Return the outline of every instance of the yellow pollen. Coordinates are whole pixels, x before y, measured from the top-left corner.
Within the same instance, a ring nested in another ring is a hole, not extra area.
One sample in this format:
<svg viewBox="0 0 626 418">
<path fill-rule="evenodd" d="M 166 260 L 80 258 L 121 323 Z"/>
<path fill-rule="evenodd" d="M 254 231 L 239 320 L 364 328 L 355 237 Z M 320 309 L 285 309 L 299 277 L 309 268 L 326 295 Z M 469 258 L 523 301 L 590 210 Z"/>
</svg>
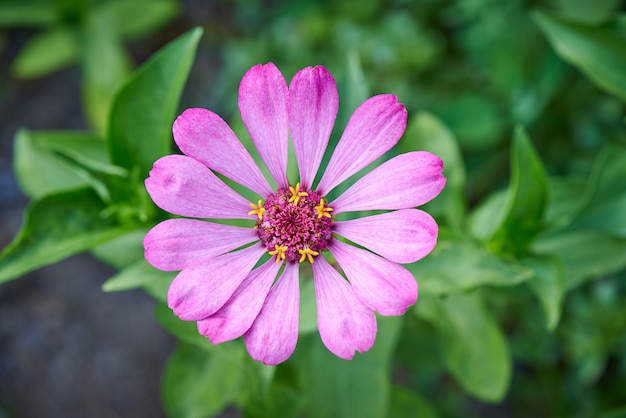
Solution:
<svg viewBox="0 0 626 418">
<path fill-rule="evenodd" d="M 300 189 L 300 183 L 297 183 L 295 187 L 295 188 L 290 186 L 289 189 L 292 194 L 293 195 L 289 198 L 289 202 L 293 202 L 295 206 L 297 206 L 299 202 L 301 197 L 308 196 L 308 192 L 301 192 Z"/>
<path fill-rule="evenodd" d="M 298 251 L 301 255 L 301 257 L 298 263 L 302 263 L 306 258 L 311 263 L 315 262 L 313 256 L 318 256 L 319 252 L 311 250 L 310 248 L 306 247 L 303 249 Z"/>
<path fill-rule="evenodd" d="M 286 246 L 281 246 L 277 244 L 275 246 L 275 250 L 269 252 L 270 255 L 276 255 L 276 263 L 278 264 L 280 261 L 285 259 L 285 253 L 288 249 L 288 247 Z"/>
<path fill-rule="evenodd" d="M 322 198 L 319 205 L 315 207 L 318 213 L 318 219 L 320 219 L 324 216 L 331 218 L 331 214 L 329 212 L 333 211 L 334 209 L 330 207 L 325 207 L 325 200 Z"/>
<path fill-rule="evenodd" d="M 259 220 L 263 219 L 262 218 L 262 214 L 266 211 L 262 204 L 262 200 L 259 200 L 257 204 L 250 203 L 250 206 L 254 209 L 250 211 L 249 210 L 248 215 L 257 215 Z"/>
</svg>

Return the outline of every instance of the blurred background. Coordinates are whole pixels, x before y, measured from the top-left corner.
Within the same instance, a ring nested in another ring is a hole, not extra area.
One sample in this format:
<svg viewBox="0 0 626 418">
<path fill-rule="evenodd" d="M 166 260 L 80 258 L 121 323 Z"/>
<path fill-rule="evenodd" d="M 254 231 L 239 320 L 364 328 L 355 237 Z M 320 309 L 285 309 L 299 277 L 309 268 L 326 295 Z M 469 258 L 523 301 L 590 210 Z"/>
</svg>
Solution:
<svg viewBox="0 0 626 418">
<path fill-rule="evenodd" d="M 166 43 L 195 26 L 205 29 L 179 108 L 207 107 L 229 120 L 237 115 L 237 83 L 253 64 L 274 61 L 289 81 L 298 69 L 318 64 L 326 66 L 337 80 L 341 92 L 362 89 L 341 97 L 339 120 L 345 120 L 363 98 L 380 93 L 396 94 L 412 116 L 426 110 L 448 127 L 459 144 L 467 174 L 464 192 L 471 209 L 508 184 L 510 139 L 515 125 L 524 124 L 550 176 L 586 179 L 600 150 L 608 143 L 624 141 L 624 102 L 600 88 L 555 53 L 531 13 L 536 8 L 552 11 L 580 25 L 601 26 L 621 16 L 620 33 L 626 34 L 623 1 L 547 0 L 538 1 L 456 0 L 353 0 L 349 1 L 161 0 L 0 0 L 0 249 L 6 246 L 17 233 L 28 201 L 13 173 L 13 139 L 20 127 L 32 130 L 91 130 L 103 132 L 102 111 L 122 79 Z M 153 320 L 154 300 L 141 290 L 102 294 L 100 285 L 116 271 L 89 255 L 78 255 L 0 286 L 0 417 L 163 417 L 159 396 L 160 375 L 176 341 Z M 393 369 L 394 381 L 415 384 L 436 408 L 433 415 L 497 417 L 554 416 L 596 416 L 626 403 L 626 320 L 624 270 L 621 266 L 613 273 L 575 287 L 565 299 L 563 320 L 552 334 L 541 327 L 541 313 L 524 289 L 501 290 L 507 303 L 491 304 L 508 339 L 514 368 L 510 390 L 502 402 L 493 404 L 471 398 L 448 377 L 426 367 L 417 379 L 400 366 Z M 423 338 L 414 335 L 401 341 L 397 349 L 406 366 L 414 356 L 437 357 L 427 337 L 434 330 L 422 324 Z M 222 416 L 244 416 L 231 407 Z"/>
</svg>

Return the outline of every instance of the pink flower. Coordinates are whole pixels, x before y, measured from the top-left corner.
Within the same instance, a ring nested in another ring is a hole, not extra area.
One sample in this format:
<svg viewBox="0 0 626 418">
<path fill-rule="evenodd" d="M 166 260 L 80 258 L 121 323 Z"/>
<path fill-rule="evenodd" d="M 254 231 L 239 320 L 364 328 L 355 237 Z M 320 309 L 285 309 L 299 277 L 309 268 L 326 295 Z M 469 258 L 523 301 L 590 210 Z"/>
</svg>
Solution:
<svg viewBox="0 0 626 418">
<path fill-rule="evenodd" d="M 324 67 L 306 68 L 297 73 L 289 85 L 273 63 L 252 67 L 243 78 L 239 90 L 239 110 L 256 148 L 278 187 L 274 191 L 230 127 L 217 115 L 200 107 L 186 110 L 173 124 L 174 140 L 185 155 L 168 155 L 156 161 L 145 184 L 150 196 L 159 207 L 173 214 L 191 218 L 248 219 L 256 222 L 253 229 L 189 219 L 169 219 L 157 225 L 144 237 L 145 257 L 156 269 L 179 272 L 168 291 L 168 305 L 182 320 L 197 321 L 199 332 L 215 344 L 243 337 L 251 357 L 267 364 L 278 364 L 288 359 L 295 349 L 298 335 L 300 263 L 312 263 L 320 337 L 327 348 L 340 358 L 351 359 L 355 351 L 364 352 L 373 346 L 377 329 L 374 311 L 384 315 L 401 315 L 417 300 L 417 283 L 409 271 L 396 263 L 412 263 L 426 256 L 436 245 L 438 228 L 431 215 L 414 208 L 435 198 L 445 185 L 442 160 L 429 152 L 410 152 L 391 159 L 365 175 L 331 203 L 325 196 L 336 186 L 377 159 L 397 143 L 406 128 L 407 111 L 394 95 L 378 95 L 367 100 L 354 112 L 316 188 L 312 186 L 331 134 L 338 108 L 338 95 L 334 79 Z M 294 185 L 287 180 L 288 137 L 290 133 L 300 173 L 300 182 Z M 251 203 L 228 186 L 212 172 L 218 173 L 256 192 L 260 197 Z M 366 210 L 396 210 L 347 221 L 338 221 L 333 217 L 339 213 Z M 333 256 L 346 278 L 321 255 L 327 251 Z M 252 270 L 266 252 L 271 258 Z M 335 236 L 341 236 L 367 250 L 346 243 Z"/>
</svg>

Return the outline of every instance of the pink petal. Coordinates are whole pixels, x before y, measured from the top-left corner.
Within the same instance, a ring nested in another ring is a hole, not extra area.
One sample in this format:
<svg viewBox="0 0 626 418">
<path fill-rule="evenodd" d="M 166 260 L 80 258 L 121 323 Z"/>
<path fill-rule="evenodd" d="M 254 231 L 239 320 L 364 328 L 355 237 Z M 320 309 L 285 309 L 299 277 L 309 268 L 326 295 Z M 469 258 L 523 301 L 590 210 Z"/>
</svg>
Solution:
<svg viewBox="0 0 626 418">
<path fill-rule="evenodd" d="M 244 75 L 239 88 L 239 107 L 242 118 L 261 157 L 279 187 L 288 187 L 287 175 L 288 135 L 287 102 L 288 88 L 285 79 L 273 63 L 269 63 L 264 66 L 260 64 L 253 67 Z"/>
<path fill-rule="evenodd" d="M 355 351 L 364 352 L 371 348 L 375 340 L 377 328 L 376 321 L 373 311 L 364 305 L 357 297 L 352 286 L 334 269 L 330 265 L 322 256 L 316 258 L 313 267 L 318 317 L 318 327 L 322 341 L 327 348 L 338 357 L 349 360 L 353 358 Z"/>
<path fill-rule="evenodd" d="M 174 140 L 183 153 L 200 161 L 213 170 L 265 197 L 273 192 L 257 165 L 226 122 L 214 113 L 202 108 L 188 109 L 175 120 L 173 127 Z"/>
<path fill-rule="evenodd" d="M 254 229 L 211 223 L 203 221 L 190 219 L 170 219 L 160 223 L 150 230 L 144 239 L 145 257 L 148 262 L 160 270 L 169 271 L 181 270 L 201 261 L 229 252 L 258 239 L 258 235 Z"/>
<path fill-rule="evenodd" d="M 429 201 L 438 195 L 445 185 L 446 180 L 442 173 L 443 169 L 443 164 L 440 158 L 428 152 L 421 151 L 402 154 L 382 164 L 360 179 L 333 202 L 329 205 L 334 208 L 333 214 L 361 210 L 383 210 L 406 209 L 421 205 Z"/>
<path fill-rule="evenodd" d="M 336 118 L 338 107 L 338 94 L 335 82 L 331 74 L 321 65 L 314 68 L 308 67 L 298 72 L 292 80 L 289 88 L 288 109 L 289 121 L 292 139 L 300 173 L 300 184 L 310 189 L 327 146 Z"/>
<path fill-rule="evenodd" d="M 235 339 L 241 336 L 250 328 L 261 309 L 280 267 L 281 266 L 272 259 L 250 273 L 223 307 L 214 314 L 198 322 L 198 329 L 201 334 L 209 338 L 213 344 L 217 344 Z"/>
<path fill-rule="evenodd" d="M 335 222 L 333 230 L 336 234 L 340 235 L 368 249 L 381 255 L 391 261 L 399 263 L 412 263 L 424 257 L 431 252 L 436 244 L 438 232 L 438 227 L 434 219 L 426 212 L 415 209 L 407 209 L 341 222 Z"/>
<path fill-rule="evenodd" d="M 408 307 L 416 302 L 418 290 L 417 283 L 411 273 L 403 267 L 362 249 L 357 248 L 335 239 L 328 248 L 335 257 L 348 278 L 356 294 L 367 306 L 383 315 L 402 315 Z"/>
<path fill-rule="evenodd" d="M 181 155 L 170 155 L 161 158 L 155 162 L 149 176 L 145 181 L 145 186 L 155 204 L 164 210 L 177 215 L 190 217 L 209 218 L 251 219 L 247 214 L 250 209 L 248 201 L 230 188 L 205 166 L 193 158 Z"/>
<path fill-rule="evenodd" d="M 266 250 L 264 246 L 257 244 L 239 251 L 225 254 L 187 268 L 177 275 L 170 286 L 168 293 L 168 305 L 180 319 L 197 321 L 208 317 L 220 309 L 233 294 Z"/>
<path fill-rule="evenodd" d="M 260 313 L 252 326 L 245 335 L 244 340 L 251 357 L 268 365 L 275 365 L 286 361 L 294 351 L 297 343 L 298 335 L 299 301 L 299 294 L 298 263 L 287 262 L 281 276 L 270 292 Z"/>
<path fill-rule="evenodd" d="M 330 160 L 326 170 L 317 188 L 318 192 L 324 195 L 329 192 L 341 182 L 365 167 L 394 146 L 403 134 L 406 126 L 407 112 L 403 105 L 397 102 L 397 97 L 392 95 L 379 95 L 371 98 L 366 101 L 353 113 L 337 146 Z"/>
</svg>

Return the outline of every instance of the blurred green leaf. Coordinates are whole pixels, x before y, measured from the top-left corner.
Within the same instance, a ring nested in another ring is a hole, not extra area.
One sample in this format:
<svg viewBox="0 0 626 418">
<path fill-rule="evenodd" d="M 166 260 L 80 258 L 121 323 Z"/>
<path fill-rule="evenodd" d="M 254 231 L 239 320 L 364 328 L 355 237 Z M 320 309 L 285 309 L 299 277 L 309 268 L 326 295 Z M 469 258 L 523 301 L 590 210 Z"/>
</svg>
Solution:
<svg viewBox="0 0 626 418">
<path fill-rule="evenodd" d="M 393 386 L 391 393 L 391 411 L 389 416 L 395 418 L 413 418 L 417 417 L 422 418 L 435 418 L 438 416 L 435 412 L 434 407 L 422 396 L 412 391 L 398 386 Z"/>
<path fill-rule="evenodd" d="M 211 343 L 209 339 L 199 334 L 197 327 L 196 322 L 192 321 L 183 321 L 173 314 L 172 310 L 168 307 L 166 303 L 160 303 L 155 308 L 155 316 L 157 320 L 165 329 L 179 340 L 187 344 L 191 344 L 201 349 L 211 351 L 217 346 Z"/>
<path fill-rule="evenodd" d="M 514 135 L 511 154 L 511 181 L 504 208 L 504 219 L 489 241 L 492 248 L 501 249 L 515 253 L 523 252 L 543 226 L 544 215 L 548 200 L 548 189 L 547 176 L 542 164 L 535 151 L 530 140 L 523 128 L 517 127 Z"/>
<path fill-rule="evenodd" d="M 44 32 L 33 35 L 20 51 L 12 64 L 12 72 L 16 77 L 23 78 L 34 78 L 43 76 L 66 67 L 76 62 L 78 58 L 78 44 L 76 35 L 69 27 L 59 26 L 50 29 Z"/>
<path fill-rule="evenodd" d="M 623 0 L 596 0 L 592 2 L 585 0 L 551 0 L 558 9 L 559 15 L 566 16 L 581 23 L 594 24 L 599 24 L 608 21 L 623 4 Z"/>
<path fill-rule="evenodd" d="M 468 225 L 469 231 L 473 237 L 485 242 L 489 240 L 495 233 L 498 228 L 503 224 L 506 213 L 505 210 L 509 192 L 507 189 L 502 189 L 493 192 L 484 199 L 470 214 L 468 218 Z"/>
<path fill-rule="evenodd" d="M 302 358 L 303 384 L 309 397 L 308 415 L 318 418 L 331 417 L 335 418 L 370 417 L 387 417 L 390 404 L 390 372 L 391 360 L 402 325 L 403 317 L 378 317 L 378 333 L 375 344 L 371 350 L 362 354 L 357 353 L 352 361 L 346 361 L 337 357 L 328 351 L 317 336 L 312 336 L 308 354 Z"/>
<path fill-rule="evenodd" d="M 291 418 L 297 418 L 302 417 L 302 410 L 306 399 L 300 393 L 293 389 L 279 384 L 272 384 L 267 394 L 263 398 L 261 402 L 255 402 L 244 404 L 244 413 L 243 417 L 248 418 L 266 418 L 270 417 Z"/>
<path fill-rule="evenodd" d="M 5 27 L 30 26 L 34 27 L 53 24 L 58 18 L 54 0 L 3 0 L 0 4 L 0 26 Z"/>
<path fill-rule="evenodd" d="M 92 13 L 86 21 L 81 36 L 81 64 L 83 72 L 82 89 L 83 103 L 87 119 L 94 130 L 104 135 L 112 102 L 118 89 L 130 73 L 131 63 L 124 50 L 121 41 L 111 29 L 115 23 L 111 17 L 105 14 Z"/>
<path fill-rule="evenodd" d="M 300 290 L 299 327 L 298 327 L 300 335 L 306 334 L 317 331 L 317 311 L 314 284 L 312 274 L 304 276 L 305 269 L 301 267 L 300 274 L 300 281 L 301 285 Z"/>
<path fill-rule="evenodd" d="M 483 305 L 479 295 L 473 294 L 456 294 L 441 298 L 431 297 L 421 298 L 415 310 L 418 315 L 434 325 L 440 337 L 443 359 L 448 370 L 468 393 L 486 402 L 499 402 L 507 392 L 511 376 L 511 364 L 506 341 L 492 316 Z"/>
<path fill-rule="evenodd" d="M 485 285 L 504 286 L 510 286 L 518 284 L 532 277 L 532 271 L 517 263 L 505 259 L 491 253 L 482 246 L 464 235 L 441 228 L 439 234 L 438 244 L 428 256 L 419 262 L 404 266 L 409 269 L 418 281 L 420 288 L 420 294 L 440 295 L 461 292 Z"/>
<path fill-rule="evenodd" d="M 0 282 L 8 281 L 43 266 L 56 262 L 76 253 L 86 250 L 126 232 L 131 227 L 120 226 L 112 219 L 101 216 L 105 206 L 92 189 L 82 188 L 51 194 L 31 203 L 26 210 L 22 227 L 15 238 L 0 254 Z"/>
<path fill-rule="evenodd" d="M 589 279 L 616 272 L 626 267 L 626 239 L 613 236 L 609 234 L 593 231 L 580 230 L 563 232 L 539 238 L 532 246 L 533 253 L 558 257 L 563 263 L 565 274 L 566 289 L 571 289 L 583 283 Z"/>
<path fill-rule="evenodd" d="M 124 39 L 128 38 L 132 39 L 145 36 L 157 30 L 175 17 L 179 12 L 179 4 L 174 0 L 111 0 L 98 5 L 96 13 L 110 16 L 113 25 L 112 30 L 120 39 Z"/>
<path fill-rule="evenodd" d="M 91 253 L 101 260 L 119 269 L 126 267 L 139 260 L 143 259 L 144 255 L 143 239 L 149 228 L 144 227 L 128 232 L 128 233 L 97 246 L 92 249 Z"/>
<path fill-rule="evenodd" d="M 549 181 L 549 198 L 546 210 L 546 224 L 552 227 L 562 227 L 569 224 L 579 210 L 585 194 L 588 182 L 583 179 L 567 177 L 565 178 L 551 178 Z"/>
<path fill-rule="evenodd" d="M 560 319 L 566 287 L 564 269 L 559 259 L 530 257 L 522 260 L 522 263 L 534 271 L 534 275 L 527 283 L 540 302 L 544 313 L 546 329 L 552 332 L 556 327 Z"/>
<path fill-rule="evenodd" d="M 622 237 L 626 237 L 626 146 L 618 144 L 612 144 L 605 147 L 595 161 L 592 175 L 579 212 L 568 229 L 585 229 L 596 230 L 616 234 Z"/>
<path fill-rule="evenodd" d="M 115 164 L 130 169 L 138 165 L 141 176 L 146 176 L 154 161 L 171 150 L 171 127 L 177 111 L 178 101 L 192 64 L 196 48 L 202 33 L 201 28 L 196 28 L 177 38 L 159 51 L 133 75 L 129 81 L 118 93 L 114 100 L 109 120 L 108 143 L 111 159 Z"/>
<path fill-rule="evenodd" d="M 109 292 L 133 289 L 147 285 L 154 281 L 167 282 L 169 285 L 178 272 L 167 272 L 156 269 L 143 259 L 141 259 L 120 271 L 105 282 L 102 286 L 102 291 Z"/>
<path fill-rule="evenodd" d="M 242 370 L 240 364 L 243 353 L 241 349 L 234 350 L 232 346 L 228 349 L 224 346 L 217 347 L 211 354 L 187 343 L 179 343 L 178 347 L 170 358 L 164 372 L 161 387 L 161 397 L 165 411 L 169 416 L 179 418 L 204 418 L 214 416 L 235 400 L 243 379 Z"/>
<path fill-rule="evenodd" d="M 439 196 L 423 208 L 432 215 L 443 214 L 450 225 L 458 229 L 462 224 L 467 204 L 465 200 L 465 170 L 464 165 L 458 144 L 452 133 L 444 124 L 428 112 L 420 112 L 409 121 L 407 130 L 400 141 L 399 146 L 402 153 L 421 150 L 429 151 L 439 156 L 444 161 L 444 174 L 447 179 L 446 186 Z"/>
<path fill-rule="evenodd" d="M 595 26 L 588 26 L 566 20 L 543 11 L 535 10 L 531 15 L 560 57 L 575 66 L 601 88 L 608 92 L 626 100 L 626 44 L 626 33 L 611 25 Z"/>
<path fill-rule="evenodd" d="M 465 93 L 461 95 L 457 94 L 451 99 L 438 104 L 434 112 L 456 135 L 463 149 L 472 150 L 483 150 L 493 148 L 498 142 L 505 126 L 503 116 L 499 113 L 499 109 L 491 102 L 482 96 L 472 93 Z"/>
</svg>

